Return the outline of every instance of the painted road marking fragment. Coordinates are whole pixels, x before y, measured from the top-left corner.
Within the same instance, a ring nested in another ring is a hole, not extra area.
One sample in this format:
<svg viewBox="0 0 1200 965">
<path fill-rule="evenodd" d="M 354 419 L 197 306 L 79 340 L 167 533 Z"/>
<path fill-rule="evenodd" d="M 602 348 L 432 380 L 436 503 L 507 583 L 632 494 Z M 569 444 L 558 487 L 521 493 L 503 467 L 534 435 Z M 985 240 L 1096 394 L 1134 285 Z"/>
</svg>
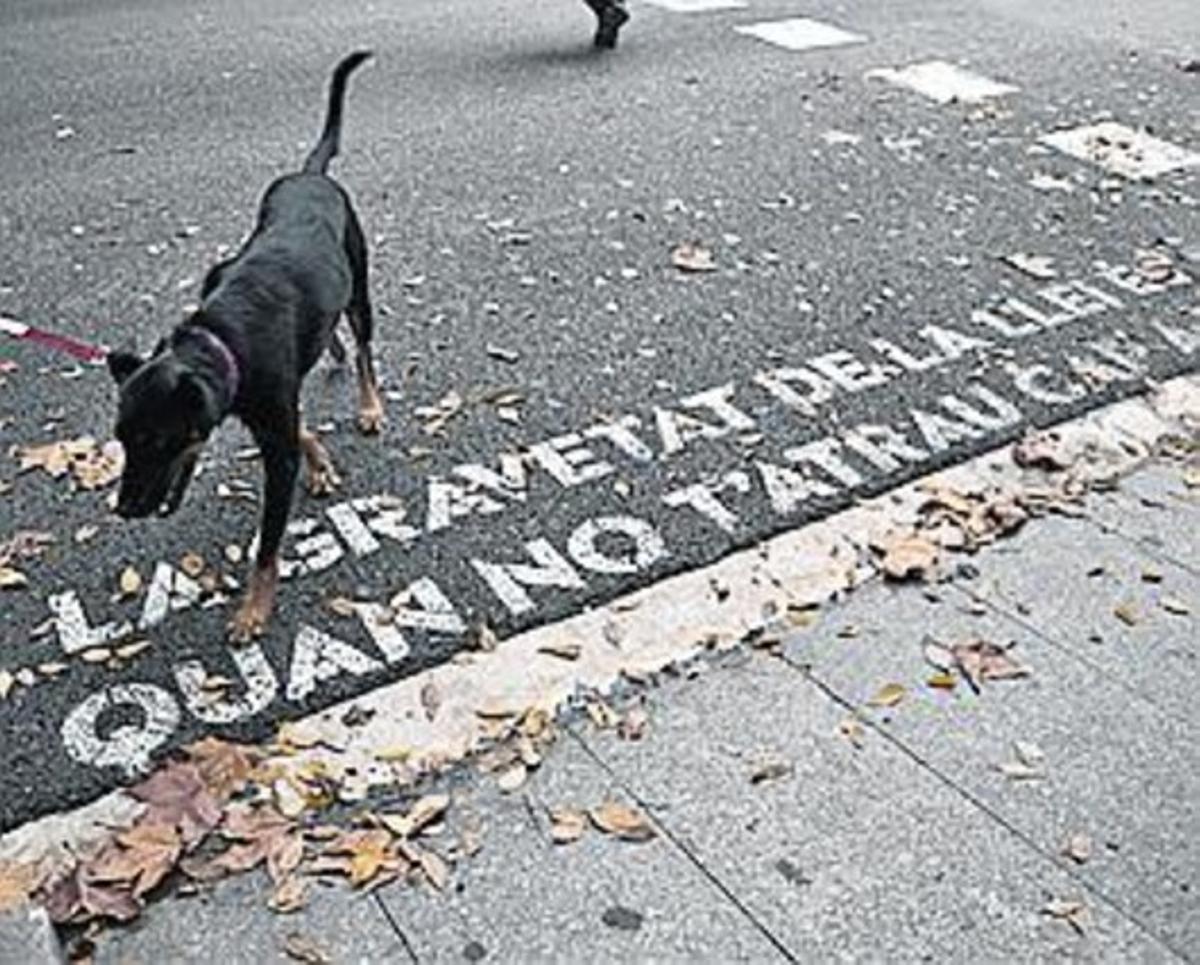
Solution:
<svg viewBox="0 0 1200 965">
<path fill-rule="evenodd" d="M 1115 122 L 1105 122 L 1063 130 L 1042 136 L 1040 142 L 1078 159 L 1095 164 L 1114 174 L 1131 179 L 1149 179 L 1178 170 L 1200 167 L 1200 154 L 1155 137 L 1143 130 L 1137 130 Z"/>
<path fill-rule="evenodd" d="M 991 79 L 968 71 L 954 64 L 943 61 L 931 61 L 896 69 L 882 68 L 868 71 L 865 77 L 882 81 L 914 91 L 940 104 L 961 103 L 979 103 L 985 100 L 1015 93 L 1019 90 L 1016 86 Z"/>
<path fill-rule="evenodd" d="M 599 607 L 511 637 L 493 651 L 473 654 L 380 688 L 289 724 L 290 733 L 306 737 L 303 748 L 276 763 L 285 768 L 316 768 L 348 788 L 356 778 L 365 792 L 372 783 L 393 785 L 397 776 L 380 751 L 402 749 L 411 774 L 444 767 L 487 744 L 490 731 L 478 714 L 480 708 L 510 708 L 514 716 L 533 709 L 551 713 L 582 692 L 606 692 L 624 675 L 636 678 L 678 663 L 703 649 L 734 644 L 790 607 L 819 605 L 875 576 L 862 550 L 880 534 L 913 526 L 931 490 L 1018 491 L 1023 477 L 1007 444 L 952 468 L 926 476 L 821 521 L 793 529 L 715 563 L 662 580 Z M 1089 452 L 1089 460 L 1071 471 L 1106 478 L 1129 471 L 1151 456 L 1161 440 L 1183 434 L 1200 419 L 1200 376 L 1169 379 L 1150 397 L 1112 404 L 1055 428 L 1063 452 Z M 0 836 L 0 860 L 35 861 L 70 848 L 77 853 L 128 821 L 138 806 L 118 790 L 74 811 L 39 818 Z M 437 716 L 423 713 L 422 692 L 431 685 L 441 697 Z M 578 651 L 578 658 L 566 662 L 551 654 L 569 644 Z M 352 707 L 361 725 L 347 725 Z"/>
<path fill-rule="evenodd" d="M 842 29 L 836 26 L 807 18 L 791 18 L 783 20 L 768 21 L 736 26 L 735 31 L 790 50 L 804 50 L 826 48 L 865 43 L 868 38 Z"/>
<path fill-rule="evenodd" d="M 643 1 L 675 13 L 699 13 L 733 9 L 744 9 L 749 5 L 743 0 L 645 0 Z"/>
</svg>

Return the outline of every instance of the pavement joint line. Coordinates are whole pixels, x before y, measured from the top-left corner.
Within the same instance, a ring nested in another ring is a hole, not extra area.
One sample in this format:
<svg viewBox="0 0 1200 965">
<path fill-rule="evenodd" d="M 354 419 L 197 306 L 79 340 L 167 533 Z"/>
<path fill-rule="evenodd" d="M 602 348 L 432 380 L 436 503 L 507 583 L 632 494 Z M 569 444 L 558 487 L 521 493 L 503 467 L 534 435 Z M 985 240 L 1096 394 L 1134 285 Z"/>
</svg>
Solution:
<svg viewBox="0 0 1200 965">
<path fill-rule="evenodd" d="M 785 961 L 797 963 L 801 960 L 765 923 L 761 921 L 727 884 L 690 848 L 654 810 L 653 806 L 628 784 L 620 773 L 615 770 L 600 756 L 596 753 L 584 737 L 573 728 L 564 728 L 569 736 L 576 741 L 587 756 L 616 782 L 619 787 L 644 811 L 651 816 L 664 835 L 689 863 L 720 892 L 723 897 L 777 950 Z"/>
<path fill-rule="evenodd" d="M 1129 694 L 1153 708 L 1156 713 L 1174 718 L 1179 722 L 1190 726 L 1193 722 L 1184 715 L 1159 705 L 1148 692 L 1118 676 L 1112 674 L 1111 670 L 1094 661 L 1087 654 L 1064 643 L 1051 631 L 1042 628 L 1018 612 L 1009 610 L 983 595 L 977 594 L 951 584 L 948 588 L 969 601 L 983 604 L 1002 619 L 1020 627 L 1072 661 L 1087 667 Z"/>
<path fill-rule="evenodd" d="M 1183 952 L 1138 917 L 1120 906 L 1106 891 L 1083 876 L 1080 871 L 1059 860 L 990 805 L 926 759 L 902 739 L 888 730 L 868 715 L 861 713 L 858 706 L 816 675 L 810 668 L 782 654 L 779 659 L 836 704 L 852 715 L 854 719 L 892 745 L 902 754 L 1003 829 L 1022 845 L 1058 871 L 1065 873 L 1085 891 L 1091 894 L 1118 916 L 1129 922 L 1181 962 L 1193 961 Z"/>
<path fill-rule="evenodd" d="M 966 461 L 929 473 L 818 521 L 794 527 L 707 565 L 679 572 L 604 604 L 511 636 L 493 651 L 472 653 L 467 661 L 436 666 L 289 722 L 289 727 L 312 738 L 313 746 L 281 764 L 324 766 L 334 778 L 351 773 L 363 785 L 395 786 L 396 774 L 378 752 L 404 748 L 412 777 L 439 772 L 483 748 L 487 735 L 477 712 L 487 704 L 509 710 L 513 718 L 534 709 L 553 715 L 586 692 L 607 692 L 623 677 L 645 676 L 677 664 L 711 645 L 736 643 L 788 606 L 819 605 L 861 584 L 875 574 L 866 548 L 885 533 L 910 529 L 917 523 L 929 484 L 985 493 L 1023 485 L 1027 476 L 1014 461 L 1007 442 Z M 1060 444 L 1089 458 L 1079 470 L 1110 479 L 1148 461 L 1159 439 L 1188 432 L 1189 419 L 1200 425 L 1200 376 L 1187 375 L 1162 383 L 1152 395 L 1112 403 L 1057 425 Z M 127 795 L 115 790 L 81 808 L 37 818 L 0 836 L 0 859 L 35 860 L 101 839 L 134 816 L 139 806 Z M 424 713 L 421 692 L 433 684 L 442 699 L 435 721 Z M 374 709 L 375 714 L 360 728 L 342 722 L 351 707 Z M 569 661 L 546 655 L 546 648 L 577 647 L 579 656 Z"/>
<path fill-rule="evenodd" d="M 416 965 L 420 960 L 413 947 L 407 935 L 386 903 L 382 898 L 378 890 L 372 893 L 371 898 L 404 948 L 409 960 Z"/>
<path fill-rule="evenodd" d="M 1141 551 L 1157 559 L 1161 562 L 1170 564 L 1192 575 L 1200 577 L 1200 568 L 1171 554 L 1149 537 L 1144 535 L 1138 535 L 1127 532 L 1118 525 L 1099 520 L 1094 520 L 1097 526 L 1104 532 L 1115 536 Z"/>
</svg>

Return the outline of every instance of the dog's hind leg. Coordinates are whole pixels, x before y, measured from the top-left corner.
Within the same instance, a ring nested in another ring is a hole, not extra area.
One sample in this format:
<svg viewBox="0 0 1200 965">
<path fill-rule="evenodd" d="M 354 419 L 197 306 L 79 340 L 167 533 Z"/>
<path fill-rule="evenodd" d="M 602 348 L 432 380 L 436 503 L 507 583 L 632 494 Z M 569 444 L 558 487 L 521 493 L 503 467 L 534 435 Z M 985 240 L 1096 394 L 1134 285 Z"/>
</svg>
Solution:
<svg viewBox="0 0 1200 965">
<path fill-rule="evenodd" d="M 346 251 L 352 268 L 352 293 L 347 312 L 356 345 L 356 361 L 358 392 L 358 425 L 363 434 L 374 434 L 380 432 L 384 416 L 384 406 L 378 388 L 372 353 L 373 316 L 368 286 L 367 248 L 361 227 L 351 209 L 346 240 Z"/>
<path fill-rule="evenodd" d="M 347 354 L 345 346 L 335 328 L 330 330 L 329 339 L 328 350 L 334 361 L 336 367 L 335 371 L 344 367 L 347 361 Z"/>
</svg>

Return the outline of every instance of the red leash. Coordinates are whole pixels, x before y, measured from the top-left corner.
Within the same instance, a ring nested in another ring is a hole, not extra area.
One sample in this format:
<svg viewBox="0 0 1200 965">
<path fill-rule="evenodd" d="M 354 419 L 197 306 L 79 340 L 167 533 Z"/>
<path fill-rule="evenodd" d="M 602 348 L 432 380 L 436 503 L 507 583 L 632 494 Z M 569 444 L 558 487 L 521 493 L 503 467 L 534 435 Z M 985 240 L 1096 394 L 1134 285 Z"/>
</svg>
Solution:
<svg viewBox="0 0 1200 965">
<path fill-rule="evenodd" d="M 36 328 L 6 316 L 0 315 L 0 333 L 16 340 L 28 341 L 55 350 L 63 352 L 81 361 L 93 364 L 97 364 L 103 361 L 107 354 L 107 350 L 61 335 Z"/>
</svg>

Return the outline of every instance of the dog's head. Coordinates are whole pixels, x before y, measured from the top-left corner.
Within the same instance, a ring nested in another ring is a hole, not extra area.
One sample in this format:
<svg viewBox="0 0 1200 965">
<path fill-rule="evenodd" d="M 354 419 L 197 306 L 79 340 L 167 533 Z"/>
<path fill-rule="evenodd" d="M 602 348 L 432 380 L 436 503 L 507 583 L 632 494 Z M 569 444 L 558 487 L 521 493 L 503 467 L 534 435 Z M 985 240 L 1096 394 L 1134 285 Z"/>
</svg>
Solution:
<svg viewBox="0 0 1200 965">
<path fill-rule="evenodd" d="M 207 383 L 170 351 L 158 351 L 149 360 L 125 351 L 108 354 L 108 367 L 120 390 L 116 435 L 125 451 L 125 463 L 120 483 L 116 512 L 124 518 L 138 518 L 154 514 L 169 515 L 177 509 L 194 472 L 201 448 L 220 417 L 219 407 Z"/>
</svg>

